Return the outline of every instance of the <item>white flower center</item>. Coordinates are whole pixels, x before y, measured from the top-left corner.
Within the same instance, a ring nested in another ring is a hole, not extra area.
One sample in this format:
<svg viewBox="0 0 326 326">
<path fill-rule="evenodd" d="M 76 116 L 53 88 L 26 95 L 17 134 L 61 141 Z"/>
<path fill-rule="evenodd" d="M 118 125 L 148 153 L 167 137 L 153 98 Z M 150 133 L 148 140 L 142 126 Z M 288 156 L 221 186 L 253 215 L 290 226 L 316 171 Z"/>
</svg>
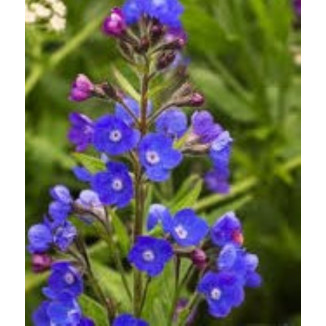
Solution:
<svg viewBox="0 0 326 326">
<path fill-rule="evenodd" d="M 154 165 L 160 162 L 160 158 L 157 152 L 155 151 L 147 151 L 146 154 L 146 158 L 147 162 Z"/>
<path fill-rule="evenodd" d="M 123 182 L 119 179 L 114 179 L 112 183 L 112 187 L 115 191 L 119 191 L 123 189 Z"/>
<path fill-rule="evenodd" d="M 222 294 L 220 289 L 218 288 L 213 288 L 210 294 L 212 299 L 215 300 L 219 300 L 221 296 L 221 294 Z"/>
<path fill-rule="evenodd" d="M 144 251 L 142 255 L 143 259 L 147 262 L 150 262 L 154 260 L 155 256 L 152 250 L 147 250 L 145 251 Z"/>
<path fill-rule="evenodd" d="M 178 225 L 178 226 L 174 228 L 174 229 L 176 233 L 180 239 L 184 239 L 187 238 L 188 234 L 187 230 L 181 225 Z"/>
<path fill-rule="evenodd" d="M 67 272 L 64 276 L 64 278 L 65 282 L 69 285 L 73 284 L 75 280 L 75 278 L 73 274 L 69 272 Z"/>
<path fill-rule="evenodd" d="M 119 142 L 121 140 L 122 136 L 121 132 L 120 131 L 116 129 L 116 130 L 111 131 L 109 137 L 110 140 L 114 142 Z"/>
</svg>

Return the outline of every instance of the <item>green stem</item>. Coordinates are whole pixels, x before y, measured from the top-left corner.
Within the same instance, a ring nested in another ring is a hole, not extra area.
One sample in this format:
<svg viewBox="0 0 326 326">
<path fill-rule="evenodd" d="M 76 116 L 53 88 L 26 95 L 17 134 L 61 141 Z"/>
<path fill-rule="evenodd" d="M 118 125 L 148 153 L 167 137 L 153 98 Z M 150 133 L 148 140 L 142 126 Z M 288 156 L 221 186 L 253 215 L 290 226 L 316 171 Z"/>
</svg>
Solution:
<svg viewBox="0 0 326 326">
<path fill-rule="evenodd" d="M 180 317 L 178 322 L 178 326 L 184 326 L 184 325 L 192 311 L 197 305 L 200 299 L 200 294 L 197 292 L 196 291 L 190 300 L 186 308 L 181 312 Z"/>
<path fill-rule="evenodd" d="M 87 270 L 87 275 L 89 279 L 90 284 L 92 287 L 97 296 L 102 303 L 104 307 L 106 307 L 110 323 L 114 320 L 115 316 L 115 310 L 113 301 L 111 298 L 107 298 L 100 285 L 93 271 L 91 263 L 84 240 L 80 237 L 78 237 L 76 241 L 76 244 L 79 250 L 85 261 L 86 266 Z"/>
<path fill-rule="evenodd" d="M 141 302 L 139 315 L 141 316 L 143 308 L 145 303 L 148 290 L 150 282 L 151 282 L 152 278 L 148 276 L 146 281 L 145 286 L 143 293 Z"/>
</svg>

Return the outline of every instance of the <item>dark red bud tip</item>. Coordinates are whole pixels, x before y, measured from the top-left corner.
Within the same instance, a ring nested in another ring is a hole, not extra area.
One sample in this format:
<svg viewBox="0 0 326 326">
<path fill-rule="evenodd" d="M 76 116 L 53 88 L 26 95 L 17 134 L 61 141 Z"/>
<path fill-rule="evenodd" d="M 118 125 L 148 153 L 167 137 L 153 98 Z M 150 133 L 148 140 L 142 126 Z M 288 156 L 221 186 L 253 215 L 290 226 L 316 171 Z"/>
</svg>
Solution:
<svg viewBox="0 0 326 326">
<path fill-rule="evenodd" d="M 32 259 L 32 269 L 34 273 L 41 273 L 48 270 L 50 267 L 52 263 L 52 259 L 49 255 L 45 254 L 33 254 Z"/>
<path fill-rule="evenodd" d="M 191 254 L 191 259 L 193 263 L 198 269 L 203 270 L 207 265 L 207 257 L 205 252 L 201 249 L 195 249 Z"/>
<path fill-rule="evenodd" d="M 203 95 L 197 92 L 193 94 L 190 101 L 190 105 L 196 107 L 200 107 L 205 103 L 205 99 Z"/>
</svg>

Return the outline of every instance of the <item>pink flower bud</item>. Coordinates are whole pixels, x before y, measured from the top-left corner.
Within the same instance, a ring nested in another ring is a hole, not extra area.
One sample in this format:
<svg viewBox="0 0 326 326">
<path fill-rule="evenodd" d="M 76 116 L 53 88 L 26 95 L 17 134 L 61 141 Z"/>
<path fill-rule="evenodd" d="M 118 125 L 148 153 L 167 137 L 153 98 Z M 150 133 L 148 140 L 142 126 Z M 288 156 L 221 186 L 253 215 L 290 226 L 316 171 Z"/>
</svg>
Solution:
<svg viewBox="0 0 326 326">
<path fill-rule="evenodd" d="M 32 269 L 34 273 L 41 273 L 49 269 L 52 263 L 52 259 L 49 255 L 45 254 L 33 254 L 32 257 Z"/>
<path fill-rule="evenodd" d="M 111 10 L 111 14 L 104 20 L 102 28 L 103 32 L 108 35 L 116 37 L 120 37 L 125 31 L 127 27 L 124 15 L 121 9 L 119 8 L 115 8 Z"/>
<path fill-rule="evenodd" d="M 203 95 L 197 92 L 193 94 L 190 100 L 190 103 L 189 104 L 194 107 L 200 107 L 205 103 L 205 99 Z"/>
<path fill-rule="evenodd" d="M 86 75 L 80 74 L 79 74 L 73 84 L 71 88 L 70 95 L 70 100 L 78 102 L 84 101 L 91 97 L 94 89 L 94 85 L 93 84 Z"/>
</svg>

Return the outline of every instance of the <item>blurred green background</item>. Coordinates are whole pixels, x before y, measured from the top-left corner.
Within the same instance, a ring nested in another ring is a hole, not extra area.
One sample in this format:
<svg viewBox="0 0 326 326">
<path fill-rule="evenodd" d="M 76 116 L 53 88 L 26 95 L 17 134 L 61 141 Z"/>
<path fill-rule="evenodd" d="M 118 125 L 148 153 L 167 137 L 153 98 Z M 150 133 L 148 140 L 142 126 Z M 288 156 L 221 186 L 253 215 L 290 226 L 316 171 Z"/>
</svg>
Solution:
<svg viewBox="0 0 326 326">
<path fill-rule="evenodd" d="M 195 325 L 299 325 L 301 304 L 300 237 L 300 103 L 301 99 L 300 50 L 300 27 L 290 0 L 182 0 L 185 10 L 183 21 L 189 36 L 187 54 L 191 61 L 189 68 L 191 79 L 207 96 L 207 106 L 214 114 L 216 119 L 229 130 L 235 140 L 232 161 L 232 193 L 225 197 L 211 195 L 204 191 L 195 205 L 202 214 L 213 220 L 228 210 L 235 209 L 244 224 L 246 246 L 260 257 L 260 271 L 264 279 L 264 284 L 259 290 L 247 290 L 244 304 L 223 321 L 209 319 L 203 303 Z M 48 188 L 56 183 L 65 183 L 76 193 L 83 187 L 74 179 L 70 169 L 75 163 L 71 156 L 72 149 L 66 138 L 68 127 L 67 117 L 70 111 L 78 110 L 94 118 L 111 108 L 107 105 L 93 100 L 79 104 L 69 102 L 67 98 L 71 82 L 78 73 L 85 73 L 95 80 L 113 80 L 112 66 L 124 67 L 113 40 L 105 37 L 100 33 L 99 24 L 110 8 L 122 2 L 116 1 L 93 0 L 89 1 L 71 1 L 67 1 L 67 28 L 63 33 L 54 34 L 35 26 L 27 26 L 26 31 L 26 228 L 40 220 L 49 203 Z M 42 298 L 40 290 L 45 277 L 31 275 L 29 257 L 26 254 L 26 325 L 31 325 L 30 314 Z M 184 168 L 174 175 L 173 183 L 177 189 L 183 177 L 188 175 L 190 170 L 202 169 L 189 161 Z M 94 248 L 94 256 L 103 266 L 110 264 L 110 256 L 100 248 Z M 90 231 L 89 240 L 94 243 L 93 236 Z M 115 277 L 111 277 L 108 282 L 115 282 Z"/>
</svg>

